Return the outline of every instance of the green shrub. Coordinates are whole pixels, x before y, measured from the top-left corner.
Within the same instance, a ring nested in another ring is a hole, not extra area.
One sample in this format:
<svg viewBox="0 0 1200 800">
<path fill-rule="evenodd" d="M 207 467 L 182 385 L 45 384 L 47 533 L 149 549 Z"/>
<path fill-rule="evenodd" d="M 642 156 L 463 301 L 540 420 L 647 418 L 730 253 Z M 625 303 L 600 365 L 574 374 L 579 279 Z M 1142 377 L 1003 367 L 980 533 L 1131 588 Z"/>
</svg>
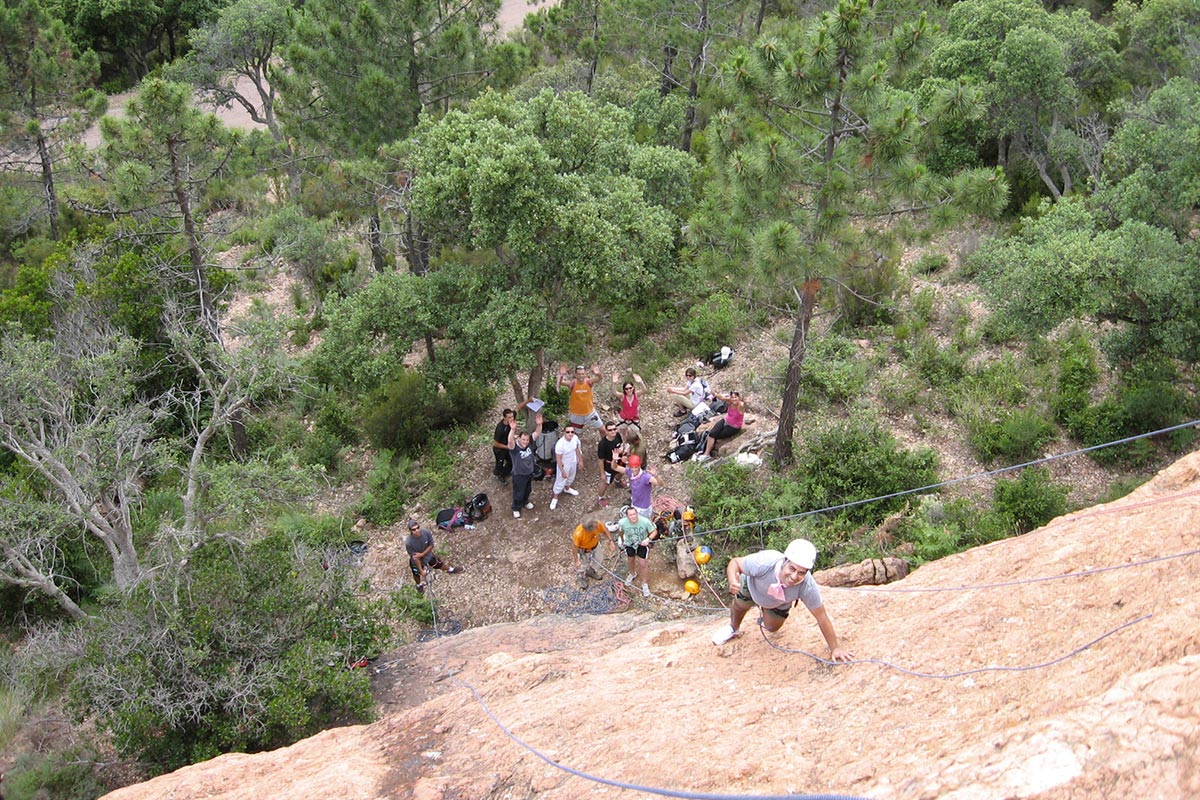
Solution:
<svg viewBox="0 0 1200 800">
<path fill-rule="evenodd" d="M 962 380 L 967 371 L 967 354 L 959 351 L 951 346 L 941 347 L 932 334 L 926 333 L 918 336 L 912 344 L 910 360 L 912 365 L 931 387 L 939 389 L 951 388 Z"/>
<path fill-rule="evenodd" d="M 1056 437 L 1056 428 L 1033 408 L 1020 408 L 1013 410 L 1000 410 L 989 418 L 972 417 L 965 421 L 970 441 L 982 460 L 989 463 L 999 460 L 1004 466 L 1032 460 L 1041 455 L 1043 448 Z"/>
<path fill-rule="evenodd" d="M 1046 468 L 1028 468 L 1022 471 L 1018 478 L 998 481 L 994 490 L 994 510 L 1012 520 L 1021 534 L 1043 525 L 1066 512 L 1066 489 L 1055 484 Z"/>
<path fill-rule="evenodd" d="M 353 588 L 354 572 L 328 561 L 296 537 L 277 530 L 245 546 L 216 539 L 190 552 L 186 562 L 155 573 L 114 608 L 88 622 L 86 655 L 75 664 L 69 691 L 73 708 L 108 732 L 120 754 L 139 758 L 155 770 L 167 770 L 229 751 L 248 751 L 284 746 L 334 723 L 369 720 L 373 709 L 368 674 L 350 666 L 379 654 L 390 641 L 383 604 L 359 601 Z M 165 614 L 155 597 L 174 597 L 177 605 Z"/>
<path fill-rule="evenodd" d="M 1091 393 L 1097 383 L 1099 376 L 1095 349 L 1083 329 L 1075 328 L 1063 342 L 1058 364 L 1058 376 L 1052 401 L 1052 407 L 1056 420 L 1070 428 L 1074 419 L 1088 408 L 1091 402 Z"/>
<path fill-rule="evenodd" d="M 621 304 L 611 310 L 609 326 L 614 348 L 618 350 L 630 350 L 650 335 L 660 330 L 672 315 L 672 308 L 660 300 L 657 304 L 651 297 L 644 302 Z"/>
<path fill-rule="evenodd" d="M 26 752 L 19 755 L 5 773 L 3 786 L 5 800 L 92 800 L 107 792 L 107 788 L 97 777 L 93 768 L 97 761 L 97 755 L 91 751 L 80 747 L 64 750 L 52 749 L 48 751 Z"/>
<path fill-rule="evenodd" d="M 926 448 L 914 451 L 906 450 L 876 419 L 860 414 L 846 420 L 827 423 L 811 430 L 804 438 L 804 450 L 798 459 L 800 466 L 790 475 L 797 487 L 798 502 L 795 507 L 802 509 L 816 509 L 890 494 L 934 483 L 937 479 L 934 452 Z M 857 525 L 876 524 L 905 502 L 901 497 L 869 503 L 835 512 L 837 516 Z"/>
<path fill-rule="evenodd" d="M 677 355 L 707 356 L 722 346 L 732 344 L 742 326 L 743 315 L 733 297 L 719 291 L 688 309 L 684 319 L 670 345 L 671 352 Z"/>
<path fill-rule="evenodd" d="M 379 449 L 389 449 L 402 453 L 412 452 L 425 443 L 433 431 L 442 430 L 461 424 L 474 422 L 491 404 L 494 398 L 491 389 L 465 380 L 450 381 L 441 389 L 423 373 L 416 370 L 402 369 L 391 381 L 369 395 L 363 405 L 363 427 L 372 444 Z"/>
<path fill-rule="evenodd" d="M 380 526 L 389 525 L 404 516 L 406 509 L 413 501 L 410 481 L 414 478 L 411 459 L 406 456 L 398 456 L 389 450 L 382 450 L 376 455 L 373 464 L 366 477 L 366 491 L 360 503 L 359 512 L 367 521 Z"/>
<path fill-rule="evenodd" d="M 429 597 L 417 591 L 413 585 L 406 585 L 391 594 L 392 601 L 400 617 L 410 619 L 425 627 L 433 625 L 434 619 L 432 603 Z"/>
<path fill-rule="evenodd" d="M 948 256 L 942 253 L 930 252 L 922 255 L 913 265 L 911 269 L 914 274 L 921 275 L 929 275 L 944 269 L 948 266 L 949 260 Z"/>
<path fill-rule="evenodd" d="M 542 412 L 545 419 L 558 421 L 567 414 L 570 392 L 570 387 L 559 387 L 557 382 L 558 374 L 552 374 L 547 377 L 545 386 L 539 398 L 545 403 Z"/>
<path fill-rule="evenodd" d="M 861 359 L 858 347 L 851 340 L 834 335 L 810 339 L 803 366 L 804 375 L 799 402 L 811 404 L 821 397 L 832 403 L 846 403 L 860 396 L 864 393 L 871 367 L 866 361 Z M 786 361 L 783 366 L 786 371 Z"/>
</svg>

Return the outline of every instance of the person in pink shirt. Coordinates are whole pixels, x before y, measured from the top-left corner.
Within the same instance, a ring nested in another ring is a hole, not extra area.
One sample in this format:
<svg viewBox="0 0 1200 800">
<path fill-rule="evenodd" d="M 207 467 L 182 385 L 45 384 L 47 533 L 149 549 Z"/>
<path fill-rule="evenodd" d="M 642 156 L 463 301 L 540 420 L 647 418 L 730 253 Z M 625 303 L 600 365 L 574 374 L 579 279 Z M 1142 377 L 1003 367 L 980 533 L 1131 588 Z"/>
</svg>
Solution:
<svg viewBox="0 0 1200 800">
<path fill-rule="evenodd" d="M 640 426 L 639 399 L 635 384 L 639 384 L 645 389 L 645 383 L 639 375 L 632 373 L 632 380 L 626 381 L 622 384 L 619 393 L 620 409 L 618 413 L 619 420 L 618 427 L 635 426 Z M 614 372 L 612 378 L 614 394 L 618 394 L 617 387 L 620 377 L 620 372 Z"/>
<path fill-rule="evenodd" d="M 741 431 L 744 424 L 746 405 L 739 392 L 733 391 L 728 396 L 716 395 L 717 398 L 727 403 L 727 409 L 725 413 L 714 417 L 699 428 L 697 432 L 707 430 L 708 436 L 705 446 L 704 451 L 695 455 L 693 460 L 700 461 L 710 458 L 718 440 L 731 438 Z"/>
</svg>

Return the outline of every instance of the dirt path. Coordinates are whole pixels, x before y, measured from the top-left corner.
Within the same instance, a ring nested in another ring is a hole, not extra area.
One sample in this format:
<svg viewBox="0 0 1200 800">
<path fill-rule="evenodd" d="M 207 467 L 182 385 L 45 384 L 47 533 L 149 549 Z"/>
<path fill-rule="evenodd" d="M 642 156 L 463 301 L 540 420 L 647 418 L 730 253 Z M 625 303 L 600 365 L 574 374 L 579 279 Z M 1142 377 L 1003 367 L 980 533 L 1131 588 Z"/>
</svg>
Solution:
<svg viewBox="0 0 1200 800">
<path fill-rule="evenodd" d="M 503 0 L 496 20 L 502 33 L 508 33 L 520 28 L 526 15 L 554 3 L 554 0 Z M 227 127 L 237 130 L 251 130 L 262 129 L 266 127 L 253 121 L 245 108 L 235 103 L 227 108 L 218 108 L 206 105 L 201 108 L 215 113 Z M 123 118 L 127 104 L 137 90 L 129 91 L 109 96 L 107 114 L 119 118 Z M 85 132 L 82 141 L 90 149 L 96 149 L 101 143 L 99 125 L 94 125 Z M 237 85 L 240 94 L 247 97 L 256 97 L 256 93 L 251 82 L 246 78 L 242 78 Z"/>
</svg>

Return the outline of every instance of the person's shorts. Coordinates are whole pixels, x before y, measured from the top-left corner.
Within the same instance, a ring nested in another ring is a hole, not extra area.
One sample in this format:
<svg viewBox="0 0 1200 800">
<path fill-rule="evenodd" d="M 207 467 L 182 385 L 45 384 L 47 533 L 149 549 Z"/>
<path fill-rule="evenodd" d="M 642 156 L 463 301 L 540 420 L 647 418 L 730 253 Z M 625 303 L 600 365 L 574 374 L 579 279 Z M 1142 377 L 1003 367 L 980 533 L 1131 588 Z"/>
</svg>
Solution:
<svg viewBox="0 0 1200 800">
<path fill-rule="evenodd" d="M 757 605 L 750 595 L 748 587 L 748 578 L 743 574 L 739 592 L 736 596 L 737 599 L 752 607 Z M 784 605 L 783 607 L 777 608 L 772 608 L 760 607 L 763 613 L 770 614 L 779 619 L 787 619 L 790 611 L 790 605 Z"/>
<path fill-rule="evenodd" d="M 612 485 L 617 478 L 617 473 L 614 472 L 606 466 L 603 470 L 603 479 L 606 485 Z"/>
<path fill-rule="evenodd" d="M 634 546 L 625 546 L 625 552 L 627 556 L 631 558 L 635 557 L 643 559 L 647 558 L 648 554 L 648 546 L 640 545 Z"/>
<path fill-rule="evenodd" d="M 589 415 L 585 416 L 572 414 L 568 414 L 568 418 L 571 424 L 578 426 L 585 426 L 590 428 L 599 429 L 604 427 L 604 421 L 594 409 Z"/>
</svg>

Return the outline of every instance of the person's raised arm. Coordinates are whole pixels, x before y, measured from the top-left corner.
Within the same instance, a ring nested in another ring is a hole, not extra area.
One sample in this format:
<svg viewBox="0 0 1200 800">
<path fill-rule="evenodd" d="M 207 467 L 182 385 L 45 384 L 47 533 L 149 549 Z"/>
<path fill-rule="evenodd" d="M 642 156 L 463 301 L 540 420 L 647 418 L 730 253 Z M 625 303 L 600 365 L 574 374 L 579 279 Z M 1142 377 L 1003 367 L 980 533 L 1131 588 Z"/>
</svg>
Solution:
<svg viewBox="0 0 1200 800">
<path fill-rule="evenodd" d="M 535 419 L 536 424 L 531 437 L 536 440 L 541 435 L 544 419 L 544 415 L 540 411 L 536 414 Z"/>
</svg>

